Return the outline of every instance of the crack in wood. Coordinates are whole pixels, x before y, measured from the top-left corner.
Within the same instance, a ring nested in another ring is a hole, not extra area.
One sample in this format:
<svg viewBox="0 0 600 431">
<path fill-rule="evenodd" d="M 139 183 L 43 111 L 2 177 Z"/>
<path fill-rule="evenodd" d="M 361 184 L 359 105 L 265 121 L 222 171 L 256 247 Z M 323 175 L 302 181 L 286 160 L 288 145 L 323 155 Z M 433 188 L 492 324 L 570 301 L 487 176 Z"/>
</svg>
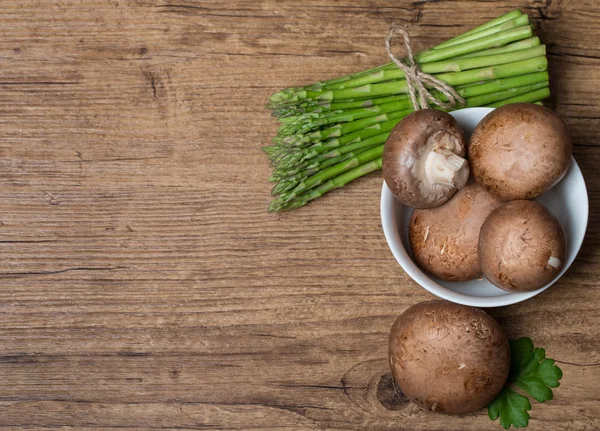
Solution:
<svg viewBox="0 0 600 431">
<path fill-rule="evenodd" d="M 1 81 L 0 85 L 74 85 L 78 84 L 77 82 L 65 81 L 30 81 L 26 82 L 22 81 Z"/>
<path fill-rule="evenodd" d="M 46 243 L 51 243 L 58 242 L 58 240 L 0 240 L 0 244 L 27 244 Z"/>
<path fill-rule="evenodd" d="M 151 73 L 151 84 L 153 91 L 153 98 L 157 100 L 158 100 L 156 84 L 156 79 L 154 75 L 154 74 Z"/>
<path fill-rule="evenodd" d="M 283 383 L 281 384 L 276 384 L 274 385 L 279 387 L 294 388 L 298 388 L 321 389 L 325 389 L 340 390 L 344 391 L 346 389 L 356 389 L 354 388 L 342 386 L 324 385 L 299 384 L 287 384 Z"/>
<path fill-rule="evenodd" d="M 555 360 L 555 362 L 562 364 L 570 365 L 580 367 L 595 367 L 600 366 L 600 363 L 597 363 L 583 364 L 571 362 L 558 360 Z"/>
<path fill-rule="evenodd" d="M 34 271 L 18 272 L 0 273 L 0 278 L 22 278 L 20 277 L 14 277 L 17 276 L 23 276 L 46 275 L 51 275 L 64 273 L 76 271 L 111 271 L 119 269 L 127 269 L 127 267 L 121 266 L 117 266 L 115 267 L 77 267 L 64 269 L 60 270 L 50 271 Z"/>
<path fill-rule="evenodd" d="M 551 52 L 547 52 L 548 57 L 549 56 L 560 57 L 572 57 L 589 59 L 594 60 L 600 60 L 600 56 L 589 55 L 587 54 L 583 54 L 564 52 L 559 53 Z"/>
</svg>

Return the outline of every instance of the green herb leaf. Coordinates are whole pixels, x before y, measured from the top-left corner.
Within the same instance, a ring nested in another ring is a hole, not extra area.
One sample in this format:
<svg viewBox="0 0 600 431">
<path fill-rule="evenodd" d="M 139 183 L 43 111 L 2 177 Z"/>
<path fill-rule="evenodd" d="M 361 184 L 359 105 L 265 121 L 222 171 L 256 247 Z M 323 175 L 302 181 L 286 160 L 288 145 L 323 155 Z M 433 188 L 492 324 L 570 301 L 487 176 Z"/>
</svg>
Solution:
<svg viewBox="0 0 600 431">
<path fill-rule="evenodd" d="M 525 356 L 530 359 L 523 365 L 522 361 L 517 362 L 518 366 L 512 367 L 511 374 L 508 379 L 513 381 L 517 386 L 525 391 L 539 402 L 544 402 L 553 398 L 553 394 L 551 389 L 559 386 L 558 380 L 562 377 L 562 371 L 555 364 L 554 359 L 545 359 L 545 350 L 541 348 L 537 348 L 533 349 L 533 344 L 530 339 L 527 339 L 533 351 L 526 352 L 522 350 L 524 343 L 522 338 L 511 342 L 511 362 L 515 354 L 512 353 L 513 346 L 515 346 L 519 355 Z"/>
<path fill-rule="evenodd" d="M 544 402 L 553 398 L 552 388 L 558 387 L 562 372 L 553 359 L 545 358 L 545 350 L 541 348 L 534 348 L 532 340 L 528 338 L 522 338 L 510 341 L 511 353 L 511 365 L 507 383 L 496 399 L 488 405 L 488 416 L 493 420 L 500 418 L 500 424 L 505 430 L 512 426 L 519 428 L 527 426 L 529 417 L 527 411 L 532 408 L 528 398 L 517 393 L 508 386 L 514 384 L 539 402 Z"/>
<path fill-rule="evenodd" d="M 492 421 L 500 417 L 500 424 L 505 429 L 509 429 L 511 425 L 517 428 L 522 428 L 528 426 L 529 417 L 528 410 L 532 409 L 528 398 L 517 393 L 508 387 L 504 387 L 498 397 L 488 405 L 488 416 Z"/>
<path fill-rule="evenodd" d="M 511 355 L 511 363 L 509 376 L 509 380 L 517 376 L 522 369 L 530 362 L 533 357 L 533 351 L 534 347 L 531 339 L 526 337 L 515 340 L 509 340 Z"/>
</svg>

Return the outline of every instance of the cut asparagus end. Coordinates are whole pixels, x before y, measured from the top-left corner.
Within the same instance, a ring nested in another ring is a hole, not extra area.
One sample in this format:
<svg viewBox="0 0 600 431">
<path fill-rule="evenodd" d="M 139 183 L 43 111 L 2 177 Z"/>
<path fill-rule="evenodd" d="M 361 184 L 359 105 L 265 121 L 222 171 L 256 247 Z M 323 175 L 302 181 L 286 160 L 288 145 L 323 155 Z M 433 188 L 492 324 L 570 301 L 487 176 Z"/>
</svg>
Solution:
<svg viewBox="0 0 600 431">
<path fill-rule="evenodd" d="M 449 149 L 445 148 L 436 148 L 428 154 L 425 164 L 425 171 L 430 182 L 461 189 L 465 186 L 469 176 L 469 166 L 467 160 L 457 155 Z"/>
</svg>

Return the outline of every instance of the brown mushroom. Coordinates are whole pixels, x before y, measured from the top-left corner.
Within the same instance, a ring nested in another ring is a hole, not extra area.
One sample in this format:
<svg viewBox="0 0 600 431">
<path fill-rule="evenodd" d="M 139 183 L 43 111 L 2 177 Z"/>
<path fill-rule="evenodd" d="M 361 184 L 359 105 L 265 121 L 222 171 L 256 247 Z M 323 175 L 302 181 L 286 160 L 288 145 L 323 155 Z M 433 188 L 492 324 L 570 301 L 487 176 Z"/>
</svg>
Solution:
<svg viewBox="0 0 600 431">
<path fill-rule="evenodd" d="M 510 202 L 499 207 L 488 216 L 481 229 L 479 241 L 479 257 L 483 273 L 490 282 L 505 291 L 531 291 L 543 287 L 556 277 L 564 264 L 566 252 L 565 234 L 557 219 L 542 205 L 533 201 L 522 200 Z"/>
<path fill-rule="evenodd" d="M 570 162 L 572 147 L 571 139 L 566 126 L 562 119 L 552 111 L 544 107 L 528 103 L 517 103 L 503 106 L 491 112 L 477 125 L 470 139 L 468 159 L 475 179 L 490 191 L 506 201 L 535 198 L 558 182 L 566 172 Z"/>
<path fill-rule="evenodd" d="M 426 410 L 449 414 L 463 414 L 475 411 L 489 404 L 504 386 L 510 368 L 510 350 L 508 341 L 499 325 L 490 315 L 480 309 L 438 300 L 420 303 L 406 310 L 393 324 L 389 339 L 389 360 L 393 376 L 397 384 L 406 397 Z"/>
<path fill-rule="evenodd" d="M 409 224 L 409 239 L 413 256 L 418 265 L 432 275 L 447 281 L 466 281 L 482 277 L 478 255 L 477 251 L 480 229 L 486 218 L 495 208 L 503 203 L 500 199 L 472 180 L 467 185 L 467 186 L 454 195 L 449 201 L 438 207 L 429 209 L 414 209 Z"/>
<path fill-rule="evenodd" d="M 382 165 L 384 179 L 388 187 L 401 203 L 416 208 L 429 208 L 438 206 L 447 201 L 458 190 L 464 187 L 468 179 L 469 173 L 468 163 L 466 159 L 466 146 L 462 131 L 453 117 L 445 112 L 432 109 L 418 110 L 407 116 L 393 129 L 384 146 Z"/>
</svg>

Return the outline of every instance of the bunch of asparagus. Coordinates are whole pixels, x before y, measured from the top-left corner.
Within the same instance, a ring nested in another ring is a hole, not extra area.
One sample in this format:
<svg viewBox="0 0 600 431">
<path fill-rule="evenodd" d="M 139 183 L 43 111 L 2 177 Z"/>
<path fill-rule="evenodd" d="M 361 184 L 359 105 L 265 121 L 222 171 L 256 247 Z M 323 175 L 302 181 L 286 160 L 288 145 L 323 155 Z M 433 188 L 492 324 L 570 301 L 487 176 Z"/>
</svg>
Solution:
<svg viewBox="0 0 600 431">
<path fill-rule="evenodd" d="M 330 191 L 366 174 L 381 168 L 383 145 L 394 126 L 403 118 L 414 110 L 407 95 L 407 84 L 402 72 L 393 62 L 379 67 L 354 74 L 302 87 L 287 88 L 272 95 L 267 106 L 282 123 L 272 145 L 263 148 L 272 162 L 273 170 L 270 180 L 277 183 L 271 192 L 276 198 L 269 205 L 269 211 L 280 211 L 298 208 Z M 510 103 L 523 102 L 539 103 L 550 95 L 545 47 L 533 33 L 528 17 L 515 10 L 414 56 L 421 70 L 453 86 L 466 102 L 464 106 L 456 106 L 455 109 L 480 106 L 495 107 Z M 442 93 L 433 92 L 438 99 L 446 100 Z"/>
</svg>

